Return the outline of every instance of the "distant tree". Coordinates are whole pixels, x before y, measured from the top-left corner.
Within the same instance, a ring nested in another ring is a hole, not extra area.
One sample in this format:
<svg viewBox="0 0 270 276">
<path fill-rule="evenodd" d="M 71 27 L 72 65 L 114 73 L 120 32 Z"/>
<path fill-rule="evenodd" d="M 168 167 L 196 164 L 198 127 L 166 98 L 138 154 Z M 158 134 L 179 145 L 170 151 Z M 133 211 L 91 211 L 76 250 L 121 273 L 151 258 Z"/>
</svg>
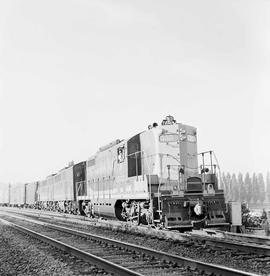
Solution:
<svg viewBox="0 0 270 276">
<path fill-rule="evenodd" d="M 240 197 L 239 196 L 239 188 L 237 179 L 235 174 L 233 174 L 232 177 L 231 181 L 232 187 L 232 197 L 234 201 L 239 201 Z"/>
<path fill-rule="evenodd" d="M 231 177 L 230 173 L 227 173 L 225 177 L 225 182 L 226 190 L 225 194 L 227 201 L 231 201 L 233 199 L 232 196 L 232 188 Z"/>
<path fill-rule="evenodd" d="M 268 170 L 266 178 L 266 194 L 268 202 L 270 202 L 270 173 Z"/>
<path fill-rule="evenodd" d="M 252 198 L 254 203 L 258 203 L 257 202 L 259 198 L 260 191 L 259 190 L 257 177 L 255 173 L 253 173 L 252 180 Z"/>
<path fill-rule="evenodd" d="M 264 180 L 263 175 L 262 173 L 259 173 L 257 179 L 257 187 L 259 192 L 258 199 L 259 203 L 263 203 L 266 197 L 265 196 L 265 184 Z"/>
<path fill-rule="evenodd" d="M 223 177 L 224 173 L 217 173 L 218 184 L 218 188 L 224 190 L 224 183 L 225 185 Z"/>
<path fill-rule="evenodd" d="M 239 198 L 241 202 L 243 202 L 247 200 L 247 193 L 246 188 L 244 184 L 243 177 L 242 173 L 240 173 L 238 174 L 238 178 L 239 194 Z"/>
<path fill-rule="evenodd" d="M 251 179 L 248 172 L 247 174 L 246 172 L 244 183 L 246 191 L 246 199 L 248 203 L 250 203 L 252 198 L 252 184 Z"/>
<path fill-rule="evenodd" d="M 220 182 L 223 184 L 219 185 L 223 187 L 225 197 L 226 197 L 228 186 L 227 188 L 227 183 L 225 174 L 223 171 L 220 178 Z"/>
<path fill-rule="evenodd" d="M 225 194 L 226 185 L 226 181 L 225 183 L 226 180 L 225 178 L 225 174 L 223 171 L 220 177 L 220 181 L 219 185 L 221 188 L 222 186 Z"/>
</svg>

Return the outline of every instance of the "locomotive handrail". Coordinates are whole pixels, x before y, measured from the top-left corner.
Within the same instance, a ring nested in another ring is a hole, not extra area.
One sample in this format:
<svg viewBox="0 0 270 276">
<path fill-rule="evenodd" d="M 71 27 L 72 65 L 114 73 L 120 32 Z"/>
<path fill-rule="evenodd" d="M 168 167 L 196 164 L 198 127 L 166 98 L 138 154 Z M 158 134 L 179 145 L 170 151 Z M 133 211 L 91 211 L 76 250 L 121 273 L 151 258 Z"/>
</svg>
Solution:
<svg viewBox="0 0 270 276">
<path fill-rule="evenodd" d="M 219 173 L 219 183 L 221 183 L 221 171 L 218 160 L 213 150 L 213 154 L 217 164 L 217 166 Z"/>
<path fill-rule="evenodd" d="M 135 155 L 139 153 L 143 153 L 145 151 L 136 151 L 136 152 L 125 155 L 128 157 L 128 156 Z"/>
<path fill-rule="evenodd" d="M 211 157 L 212 155 L 212 153 L 214 157 L 216 162 L 216 165 L 220 171 L 220 168 L 219 163 L 214 151 L 203 151 L 205 152 L 201 152 L 196 155 L 200 155 L 205 156 L 203 155 L 209 153 L 210 155 Z M 211 164 L 209 165 L 206 166 L 214 166 L 211 161 L 210 159 Z"/>
<path fill-rule="evenodd" d="M 85 180 L 81 181 L 76 182 L 76 187 L 75 185 L 76 191 L 76 196 L 82 196 L 86 195 L 82 193 L 87 193 L 87 181 Z"/>
<path fill-rule="evenodd" d="M 221 183 L 221 171 L 218 160 L 216 156 L 214 151 L 210 150 L 211 151 L 206 151 L 199 153 L 198 154 L 198 155 L 202 155 L 202 158 L 203 164 L 202 164 L 203 175 L 205 174 L 205 170 L 203 170 L 203 168 L 208 167 L 206 166 L 210 166 L 212 175 L 213 173 L 213 166 L 214 168 L 214 174 L 216 174 L 216 166 L 218 170 L 218 173 L 219 181 L 217 182 Z M 204 155 L 209 153 L 210 155 L 210 165 L 204 163 Z M 212 156 L 214 157 L 216 164 L 213 164 L 212 160 Z M 204 183 L 203 183 L 204 185 L 206 184 Z"/>
</svg>

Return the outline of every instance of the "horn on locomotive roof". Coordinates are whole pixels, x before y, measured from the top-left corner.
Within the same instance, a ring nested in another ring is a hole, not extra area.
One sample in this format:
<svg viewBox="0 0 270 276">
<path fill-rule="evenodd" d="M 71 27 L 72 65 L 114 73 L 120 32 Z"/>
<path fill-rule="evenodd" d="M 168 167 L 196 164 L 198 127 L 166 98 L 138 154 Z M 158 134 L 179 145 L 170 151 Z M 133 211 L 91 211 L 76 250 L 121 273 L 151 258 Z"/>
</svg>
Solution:
<svg viewBox="0 0 270 276">
<path fill-rule="evenodd" d="M 172 125 L 176 123 L 176 121 L 173 116 L 170 115 L 166 116 L 166 118 L 162 121 L 161 125 Z"/>
</svg>

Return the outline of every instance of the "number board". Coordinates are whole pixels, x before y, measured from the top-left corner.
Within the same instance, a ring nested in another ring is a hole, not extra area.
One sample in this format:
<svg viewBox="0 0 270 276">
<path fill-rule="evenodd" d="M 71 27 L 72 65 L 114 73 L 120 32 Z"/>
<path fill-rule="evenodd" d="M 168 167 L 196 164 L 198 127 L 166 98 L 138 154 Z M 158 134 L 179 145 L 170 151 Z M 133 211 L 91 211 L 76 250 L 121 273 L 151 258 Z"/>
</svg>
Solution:
<svg viewBox="0 0 270 276">
<path fill-rule="evenodd" d="M 163 134 L 159 136 L 159 138 L 160 142 L 165 143 L 173 142 L 177 142 L 179 141 L 178 134 Z"/>
<path fill-rule="evenodd" d="M 188 142 L 192 142 L 195 143 L 196 141 L 196 136 L 188 134 L 187 137 Z"/>
</svg>

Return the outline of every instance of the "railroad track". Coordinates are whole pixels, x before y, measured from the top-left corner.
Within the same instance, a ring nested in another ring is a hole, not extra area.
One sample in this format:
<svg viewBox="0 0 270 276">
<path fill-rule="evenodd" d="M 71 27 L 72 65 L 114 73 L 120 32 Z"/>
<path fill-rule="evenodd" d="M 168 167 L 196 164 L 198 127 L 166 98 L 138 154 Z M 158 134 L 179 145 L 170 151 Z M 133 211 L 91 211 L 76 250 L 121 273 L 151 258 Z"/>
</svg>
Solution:
<svg viewBox="0 0 270 276">
<path fill-rule="evenodd" d="M 207 245 L 212 248 L 216 248 L 229 249 L 242 252 L 253 253 L 259 255 L 266 256 L 270 257 L 270 237 L 261 237 L 243 234 L 237 234 L 228 232 L 209 230 L 202 231 L 194 231 L 188 234 L 173 233 L 169 231 L 163 231 L 168 239 L 171 233 L 173 237 L 188 241 L 190 239 L 200 242 Z M 84 217 L 45 211 L 41 211 L 27 210 L 23 209 L 23 211 L 19 210 L 14 210 L 14 208 L 5 208 L 0 210 L 29 216 L 35 218 L 35 217 L 48 219 L 50 218 L 67 221 L 72 221 L 85 224 L 95 224 L 98 222 L 95 218 L 94 220 Z"/>
<path fill-rule="evenodd" d="M 110 239 L 61 226 L 57 226 L 47 223 L 34 221 L 23 217 L 24 222 L 22 222 L 22 218 L 14 217 L 9 217 L 8 220 L 2 218 L 1 221 L 22 232 L 44 242 L 69 253 L 90 263 L 102 268 L 109 273 L 116 275 L 204 275 L 258 275 L 242 271 L 217 265 L 209 264 L 171 254 L 166 253 L 131 244 Z M 20 220 L 19 224 L 13 221 Z"/>
<path fill-rule="evenodd" d="M 217 230 L 205 229 L 204 231 L 200 231 L 194 230 L 189 234 L 177 233 L 174 231 L 169 231 L 159 230 L 168 233 L 168 238 L 170 238 L 169 232 L 175 235 L 179 235 L 183 239 L 188 240 L 188 237 L 194 237 L 196 238 L 201 236 L 204 239 L 214 239 L 216 238 L 231 241 L 229 242 L 242 243 L 257 244 L 266 245 L 270 247 L 270 237 L 257 236 L 245 234 L 234 233 Z M 80 224 L 96 224 L 100 222 L 100 220 L 86 217 L 82 216 L 78 216 L 70 214 L 61 213 L 32 209 L 17 209 L 5 207 L 0 207 L 0 211 L 9 212 L 17 214 L 21 214 L 33 217 L 61 220 L 65 221 L 76 222 Z M 113 221 L 114 224 L 123 224 L 125 222 Z M 108 220 L 108 225 L 110 222 Z"/>
<path fill-rule="evenodd" d="M 97 219 L 90 219 L 87 217 L 79 215 L 70 214 L 66 213 L 62 213 L 54 211 L 43 210 L 26 208 L 8 207 L 0 207 L 0 211 L 8 212 L 13 213 L 20 213 L 26 215 L 38 217 L 52 218 L 56 218 L 65 220 L 69 220 L 68 219 L 80 222 L 81 221 L 85 221 L 89 222 L 93 221 L 97 221 Z"/>
<path fill-rule="evenodd" d="M 9 207 L 0 207 L 0 211 L 5 212 L 18 214 L 29 217 L 47 220 L 52 220 L 78 224 L 83 225 L 87 225 L 98 226 L 109 229 L 120 231 L 124 231 L 137 232 L 142 234 L 142 235 L 164 239 L 170 239 L 183 241 L 184 240 L 188 241 L 189 237 L 182 234 L 176 231 L 172 231 L 156 229 L 150 228 L 146 226 L 140 226 L 125 222 L 116 220 L 109 220 L 103 219 L 91 218 L 69 214 L 32 209 L 21 209 Z"/>
<path fill-rule="evenodd" d="M 175 237 L 179 236 L 180 239 L 188 241 L 190 239 L 200 242 L 207 245 L 212 248 L 231 249 L 237 251 L 251 253 L 264 256 L 270 256 L 270 237 L 259 237 L 250 235 L 230 233 L 231 232 L 215 231 L 209 229 L 204 231 L 194 231 L 189 234 L 174 233 L 167 231 L 163 231 L 168 235 L 167 238 L 170 238 L 170 233 L 174 235 Z M 56 213 L 52 212 L 36 212 L 32 210 L 24 210 L 22 211 L 11 208 L 7 208 L 6 211 L 18 214 L 26 215 L 31 217 L 46 218 L 51 218 L 59 220 L 72 221 L 80 223 L 88 223 L 93 224 L 97 223 L 97 220 L 92 220 L 84 217 L 65 214 Z"/>
</svg>

